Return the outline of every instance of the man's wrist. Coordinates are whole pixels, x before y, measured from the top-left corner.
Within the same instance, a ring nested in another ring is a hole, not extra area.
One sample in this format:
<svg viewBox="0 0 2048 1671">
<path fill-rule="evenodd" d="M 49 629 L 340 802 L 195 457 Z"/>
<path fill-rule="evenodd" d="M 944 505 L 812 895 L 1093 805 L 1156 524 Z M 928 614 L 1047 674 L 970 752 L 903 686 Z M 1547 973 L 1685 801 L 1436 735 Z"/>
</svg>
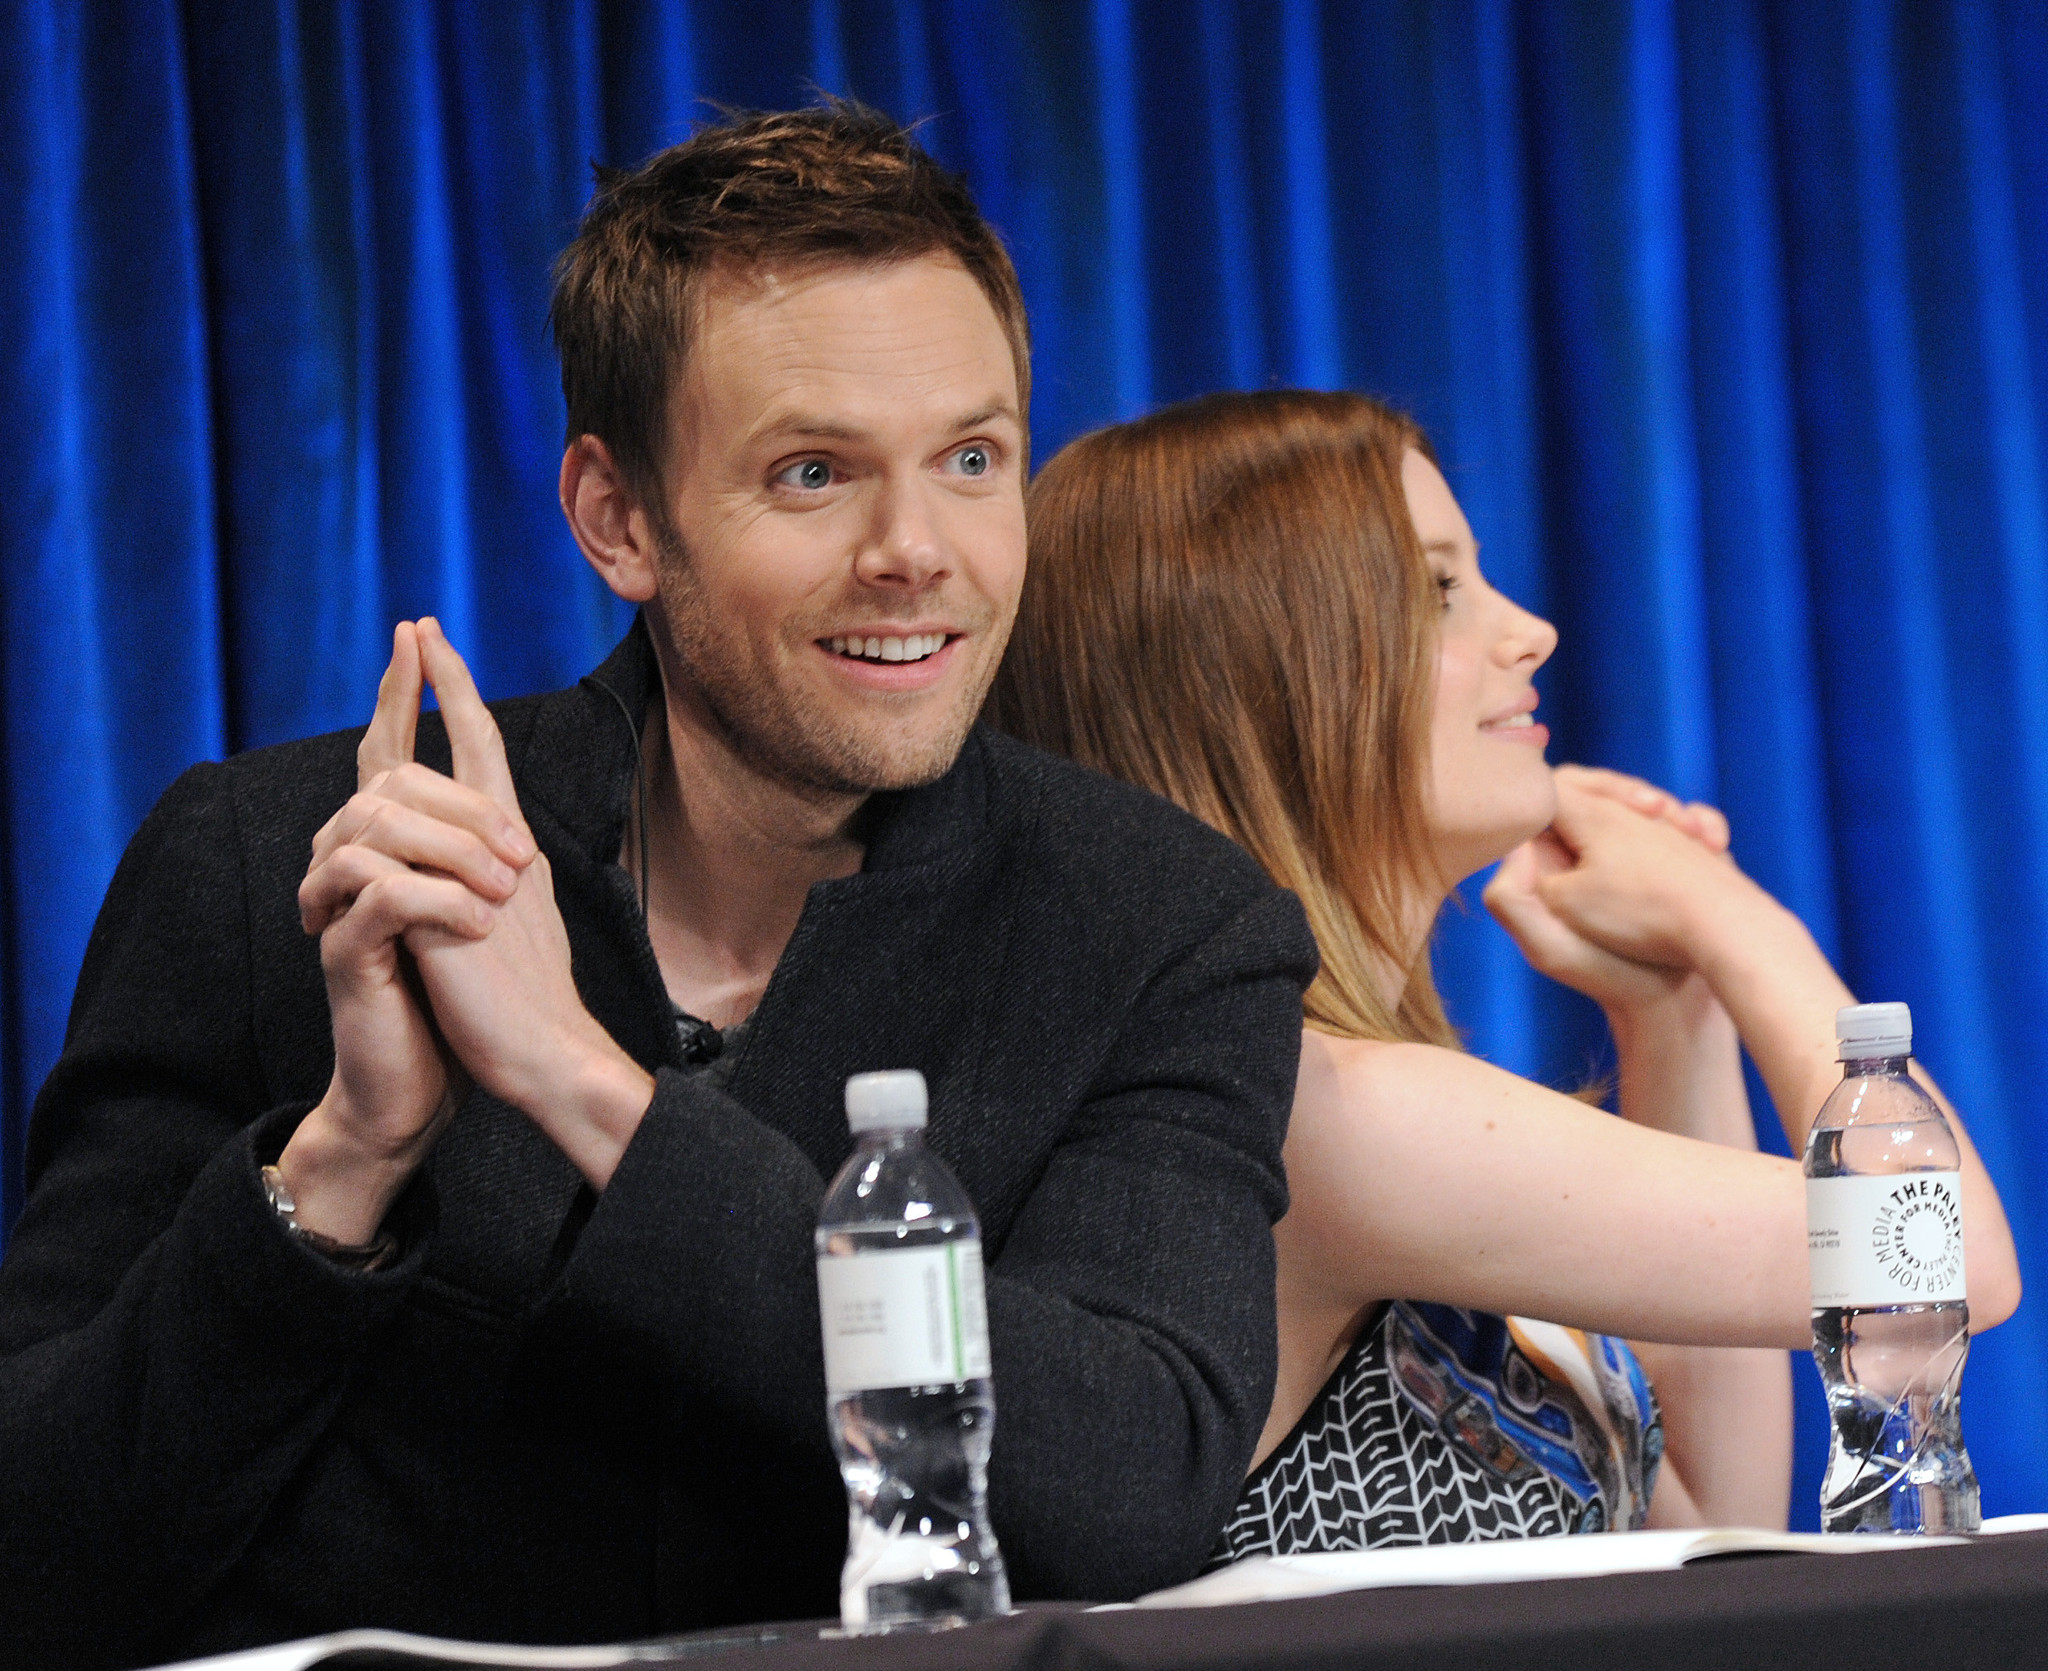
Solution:
<svg viewBox="0 0 2048 1671">
<path fill-rule="evenodd" d="M 593 1034 L 560 1053 L 561 1068 L 549 1086 L 525 1104 L 525 1110 L 597 1190 L 604 1190 L 652 1101 L 656 1080 L 593 1021 Z"/>
<path fill-rule="evenodd" d="M 387 1229 L 381 1229 L 364 1243 L 344 1243 L 313 1229 L 300 1221 L 297 1204 L 277 1165 L 261 1167 L 261 1180 L 270 1205 L 292 1237 L 343 1268 L 365 1273 L 380 1270 L 394 1262 L 398 1254 L 398 1239 Z"/>
<path fill-rule="evenodd" d="M 425 1143 L 409 1144 L 395 1151 L 376 1148 L 355 1137 L 338 1108 L 342 1095 L 332 1087 L 328 1095 L 301 1122 L 274 1163 L 280 1183 L 294 1204 L 293 1221 L 297 1227 L 343 1246 L 363 1246 L 375 1240 L 390 1209 L 424 1157 Z"/>
</svg>

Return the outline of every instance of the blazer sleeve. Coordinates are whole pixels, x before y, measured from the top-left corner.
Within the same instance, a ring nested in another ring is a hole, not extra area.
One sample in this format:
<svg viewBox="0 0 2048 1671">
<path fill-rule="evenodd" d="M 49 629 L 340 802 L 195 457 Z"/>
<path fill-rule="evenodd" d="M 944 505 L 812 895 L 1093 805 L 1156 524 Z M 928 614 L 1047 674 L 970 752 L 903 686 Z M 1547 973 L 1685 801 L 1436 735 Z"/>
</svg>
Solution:
<svg viewBox="0 0 2048 1671">
<path fill-rule="evenodd" d="M 1004 1245 L 989 1291 L 992 1355 L 999 1400 L 990 1497 L 1005 1551 L 1022 1593 L 1119 1601 L 1193 1576 L 1212 1549 L 1236 1500 L 1272 1401 L 1277 1359 L 1273 1225 L 1287 1207 L 1281 1152 L 1299 1062 L 1302 991 L 1317 967 L 1313 942 L 1294 896 L 1268 889 L 1148 988 Z"/>
<path fill-rule="evenodd" d="M 408 1250 L 397 1267 L 370 1276 L 347 1272 L 290 1239 L 262 1194 L 258 1166 L 276 1156 L 307 1104 L 269 1104 L 252 1035 L 252 955 L 226 770 L 204 765 L 181 777 L 145 822 L 120 864 L 88 946 L 63 1055 L 38 1099 L 30 1136 L 29 1196 L 0 1268 L 0 1632 L 13 1664 L 133 1662 L 154 1630 L 186 1610 L 235 1563 L 295 1467 L 332 1419 L 348 1371 L 412 1285 L 432 1221 L 432 1194 L 422 1181 L 402 1196 L 393 1222 Z"/>
<path fill-rule="evenodd" d="M 1300 995 L 1316 964 L 1298 901 L 1263 885 L 1250 901 L 1150 982 L 1133 1007 L 989 1274 L 988 1296 L 998 1412 L 991 1470 L 991 1513 L 1019 1596 L 1120 1599 L 1191 1576 L 1213 1545 L 1237 1493 L 1272 1399 L 1276 1354 L 1272 1223 L 1286 1207 L 1280 1153 L 1299 1058 Z M 564 1272 L 568 1297 L 642 1342 L 661 1370 L 793 1451 L 825 1452 L 824 1387 L 812 1239 L 825 1181 L 796 1145 L 702 1082 L 664 1069 L 653 1102 Z"/>
</svg>

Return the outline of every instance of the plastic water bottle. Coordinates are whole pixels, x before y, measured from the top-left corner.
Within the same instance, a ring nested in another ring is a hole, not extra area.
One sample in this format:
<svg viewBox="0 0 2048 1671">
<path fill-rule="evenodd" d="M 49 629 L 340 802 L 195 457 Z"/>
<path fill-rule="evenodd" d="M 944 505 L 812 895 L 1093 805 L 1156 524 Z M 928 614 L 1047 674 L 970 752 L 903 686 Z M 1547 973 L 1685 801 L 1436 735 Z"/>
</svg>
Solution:
<svg viewBox="0 0 2048 1671">
<path fill-rule="evenodd" d="M 842 1623 L 850 1633 L 929 1628 L 1009 1613 L 1008 1580 L 986 1508 L 986 1476 L 994 1414 L 979 1228 L 971 1201 L 947 1167 L 923 1145 L 927 1090 L 919 1072 L 856 1075 L 846 1083 L 846 1113 L 857 1147 L 825 1194 L 816 1241 L 830 1430 L 849 1498 L 849 1540 L 841 1587 Z"/>
<path fill-rule="evenodd" d="M 1905 1003 L 1845 1007 L 1837 1015 L 1838 1052 L 1845 1072 L 1814 1123 L 1805 1151 L 1814 1352 L 1832 1413 L 1830 1455 L 1821 1493 L 1821 1523 L 1826 1532 L 1968 1532 L 1980 1525 L 1979 1488 L 1961 1433 L 1959 1384 L 1969 1344 L 1958 1145 L 1938 1106 L 1908 1075 L 1912 1019 Z"/>
</svg>

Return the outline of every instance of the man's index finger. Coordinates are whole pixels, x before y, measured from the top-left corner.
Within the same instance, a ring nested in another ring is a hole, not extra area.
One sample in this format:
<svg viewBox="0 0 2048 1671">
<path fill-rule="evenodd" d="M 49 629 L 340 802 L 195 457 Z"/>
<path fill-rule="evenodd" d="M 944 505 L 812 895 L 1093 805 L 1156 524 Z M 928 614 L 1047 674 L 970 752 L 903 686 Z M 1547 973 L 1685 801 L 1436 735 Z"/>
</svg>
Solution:
<svg viewBox="0 0 2048 1671">
<path fill-rule="evenodd" d="M 436 693 L 450 743 L 454 780 L 484 792 L 516 819 L 521 819 L 517 796 L 497 724 L 482 699 L 465 663 L 430 616 L 419 623 L 420 663 Z"/>
<path fill-rule="evenodd" d="M 423 677 L 417 632 L 411 622 L 399 622 L 394 629 L 392 658 L 380 681 L 375 712 L 358 748 L 358 788 L 367 787 L 371 780 L 413 760 Z"/>
</svg>

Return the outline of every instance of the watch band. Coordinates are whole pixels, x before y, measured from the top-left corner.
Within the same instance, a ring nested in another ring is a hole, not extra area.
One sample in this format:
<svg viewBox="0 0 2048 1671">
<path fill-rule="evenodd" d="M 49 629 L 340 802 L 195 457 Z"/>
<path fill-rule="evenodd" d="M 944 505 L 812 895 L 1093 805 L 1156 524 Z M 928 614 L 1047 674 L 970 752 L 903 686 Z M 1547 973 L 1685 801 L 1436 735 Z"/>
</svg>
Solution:
<svg viewBox="0 0 2048 1671">
<path fill-rule="evenodd" d="M 278 1168 L 274 1164 L 261 1167 L 261 1178 L 268 1201 L 289 1234 L 336 1264 L 353 1271 L 370 1272 L 382 1269 L 395 1259 L 398 1244 L 395 1236 L 388 1230 L 382 1230 L 366 1244 L 347 1244 L 301 1224 L 296 1217 L 297 1205 Z"/>
</svg>

